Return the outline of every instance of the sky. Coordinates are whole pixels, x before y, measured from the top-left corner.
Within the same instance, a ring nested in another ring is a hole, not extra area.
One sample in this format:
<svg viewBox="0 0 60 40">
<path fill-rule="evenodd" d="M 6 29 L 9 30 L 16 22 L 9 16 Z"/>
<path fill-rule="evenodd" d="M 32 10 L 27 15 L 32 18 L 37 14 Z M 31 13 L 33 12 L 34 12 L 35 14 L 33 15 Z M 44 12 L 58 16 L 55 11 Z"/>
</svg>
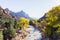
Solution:
<svg viewBox="0 0 60 40">
<path fill-rule="evenodd" d="M 60 5 L 60 0 L 0 0 L 0 6 L 5 9 L 6 8 L 7 8 L 12 11 L 14 12 L 18 12 L 22 10 L 30 16 L 30 17 L 39 19 L 40 18 L 49 10 L 53 7 L 56 6 Z"/>
</svg>

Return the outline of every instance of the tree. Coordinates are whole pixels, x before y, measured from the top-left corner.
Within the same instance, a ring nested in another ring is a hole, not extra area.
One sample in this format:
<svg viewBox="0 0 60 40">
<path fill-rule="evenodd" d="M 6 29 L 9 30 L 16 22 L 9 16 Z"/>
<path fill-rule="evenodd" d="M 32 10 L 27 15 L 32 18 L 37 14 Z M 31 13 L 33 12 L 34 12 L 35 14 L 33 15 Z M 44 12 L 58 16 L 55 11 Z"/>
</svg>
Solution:
<svg viewBox="0 0 60 40">
<path fill-rule="evenodd" d="M 33 26 L 35 26 L 37 22 L 37 20 L 33 19 L 31 20 L 30 20 L 29 24 Z"/>
<path fill-rule="evenodd" d="M 57 7 L 52 8 L 52 10 L 50 10 L 47 12 L 47 14 L 46 14 L 46 21 L 47 21 L 46 29 L 48 29 L 48 30 L 46 30 L 47 33 L 49 33 L 49 36 L 51 38 L 51 40 L 57 40 L 57 35 L 60 34 L 60 31 L 59 28 L 60 28 L 60 6 L 57 6 Z M 47 31 L 50 30 L 50 32 Z M 59 30 L 59 31 L 58 30 Z M 57 32 L 58 31 L 58 32 Z M 48 35 L 48 34 L 47 34 Z M 60 36 L 60 35 L 59 35 Z"/>
<path fill-rule="evenodd" d="M 19 28 L 24 28 L 25 26 L 25 28 L 29 27 L 29 19 L 21 17 L 18 23 L 17 23 Z"/>
<path fill-rule="evenodd" d="M 6 39 L 12 40 L 13 36 L 14 38 L 16 34 L 16 30 L 14 28 L 14 23 L 13 25 L 14 21 L 15 20 L 10 20 L 10 21 L 5 23 L 5 27 L 3 31 L 4 40 L 8 40 Z"/>
<path fill-rule="evenodd" d="M 46 18 L 42 18 L 42 20 L 40 22 L 40 26 L 42 27 L 43 31 L 45 34 L 45 36 L 49 37 L 49 40 L 58 40 L 58 38 L 60 35 L 60 6 L 55 6 L 57 7 L 54 7 L 50 10 L 43 16 Z"/>
</svg>

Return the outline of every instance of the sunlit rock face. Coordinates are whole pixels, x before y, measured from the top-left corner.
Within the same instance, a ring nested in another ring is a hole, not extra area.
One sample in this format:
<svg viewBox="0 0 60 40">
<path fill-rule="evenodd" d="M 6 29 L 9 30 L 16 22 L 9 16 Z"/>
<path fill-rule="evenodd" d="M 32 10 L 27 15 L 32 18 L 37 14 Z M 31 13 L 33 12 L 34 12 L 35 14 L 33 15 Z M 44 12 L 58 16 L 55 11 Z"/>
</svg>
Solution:
<svg viewBox="0 0 60 40">
<path fill-rule="evenodd" d="M 42 36 L 39 30 L 34 28 L 33 26 L 28 26 L 30 27 L 25 30 L 30 32 L 30 34 L 28 34 L 24 40 L 41 40 L 42 38 Z"/>
</svg>

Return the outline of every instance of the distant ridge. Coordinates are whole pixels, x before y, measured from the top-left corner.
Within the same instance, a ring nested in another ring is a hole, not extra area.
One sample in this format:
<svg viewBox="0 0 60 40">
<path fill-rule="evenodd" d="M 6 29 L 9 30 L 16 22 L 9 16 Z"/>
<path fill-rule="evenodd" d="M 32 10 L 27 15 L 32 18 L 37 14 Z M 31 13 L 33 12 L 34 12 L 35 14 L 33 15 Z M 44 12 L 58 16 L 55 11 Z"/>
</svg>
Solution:
<svg viewBox="0 0 60 40">
<path fill-rule="evenodd" d="M 11 15 L 17 18 L 18 20 L 20 17 L 29 18 L 27 19 L 31 19 L 33 18 L 29 17 L 28 13 L 27 15 L 22 9 L 20 12 L 16 12 L 16 13 L 12 11 L 7 8 L 5 10 L 9 12 L 10 14 Z"/>
</svg>

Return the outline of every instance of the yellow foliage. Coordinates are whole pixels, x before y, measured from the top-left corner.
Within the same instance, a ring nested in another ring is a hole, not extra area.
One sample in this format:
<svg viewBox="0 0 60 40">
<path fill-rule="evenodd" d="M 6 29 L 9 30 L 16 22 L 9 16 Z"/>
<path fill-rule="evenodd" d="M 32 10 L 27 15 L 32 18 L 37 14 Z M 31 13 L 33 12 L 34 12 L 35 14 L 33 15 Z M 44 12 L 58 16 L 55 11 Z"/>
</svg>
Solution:
<svg viewBox="0 0 60 40">
<path fill-rule="evenodd" d="M 18 23 L 20 27 L 28 27 L 29 23 L 30 20 L 26 18 L 22 17 L 21 17 L 19 22 Z"/>
<path fill-rule="evenodd" d="M 59 36 L 60 34 L 60 28 L 58 28 L 57 33 Z"/>
<path fill-rule="evenodd" d="M 25 24 L 24 27 L 27 28 L 30 26 L 27 24 Z"/>
<path fill-rule="evenodd" d="M 33 23 L 37 23 L 37 20 L 32 20 Z"/>
<path fill-rule="evenodd" d="M 54 7 L 51 10 L 48 11 L 45 16 L 46 17 L 46 22 L 47 22 L 46 28 L 45 30 L 47 35 L 50 35 L 51 34 L 51 31 L 52 33 L 56 31 L 53 31 L 52 29 L 54 29 L 57 30 L 58 33 L 60 33 L 60 28 L 59 28 L 60 27 L 60 6 Z M 49 28 L 48 28 L 49 27 Z M 52 31 L 51 30 L 52 30 Z"/>
<path fill-rule="evenodd" d="M 53 25 L 54 28 L 60 27 L 60 23 L 56 23 L 58 24 Z"/>
<path fill-rule="evenodd" d="M 60 28 L 58 28 L 59 33 L 60 32 Z"/>
<path fill-rule="evenodd" d="M 28 24 L 30 20 L 26 18 L 21 17 L 20 20 L 20 22 L 27 23 Z"/>
</svg>

